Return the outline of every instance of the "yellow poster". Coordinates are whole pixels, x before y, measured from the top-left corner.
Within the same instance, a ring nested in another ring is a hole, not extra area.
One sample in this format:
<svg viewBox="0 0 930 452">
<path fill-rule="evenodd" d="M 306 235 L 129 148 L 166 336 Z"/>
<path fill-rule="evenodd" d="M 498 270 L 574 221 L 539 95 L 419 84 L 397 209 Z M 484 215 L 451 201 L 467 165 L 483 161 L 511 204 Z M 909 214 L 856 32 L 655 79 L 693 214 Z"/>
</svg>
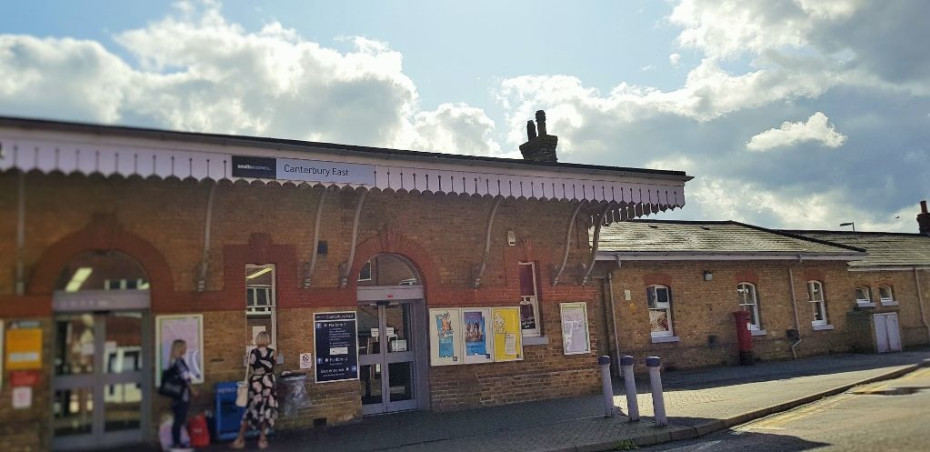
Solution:
<svg viewBox="0 0 930 452">
<path fill-rule="evenodd" d="M 41 368 L 42 336 L 42 330 L 37 328 L 26 328 L 24 329 L 7 329 L 5 336 L 6 358 L 5 370 L 20 370 L 37 369 Z"/>
<path fill-rule="evenodd" d="M 492 308 L 491 319 L 493 331 L 494 360 L 498 362 L 519 360 L 523 360 L 522 339 L 522 333 L 519 307 L 501 307 L 499 308 Z"/>
</svg>

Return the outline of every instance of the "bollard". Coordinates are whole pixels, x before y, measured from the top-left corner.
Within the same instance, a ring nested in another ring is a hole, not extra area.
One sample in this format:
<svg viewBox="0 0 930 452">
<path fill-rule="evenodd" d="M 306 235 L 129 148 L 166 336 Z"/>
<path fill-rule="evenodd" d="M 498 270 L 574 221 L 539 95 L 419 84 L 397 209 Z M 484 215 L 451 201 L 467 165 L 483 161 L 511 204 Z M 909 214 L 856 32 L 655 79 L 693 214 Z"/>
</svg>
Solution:
<svg viewBox="0 0 930 452">
<path fill-rule="evenodd" d="M 609 367 L 610 365 L 610 357 L 605 355 L 598 358 L 598 363 L 600 367 L 602 379 L 602 385 L 604 398 L 605 418 L 613 417 L 614 412 L 613 393 Z"/>
<path fill-rule="evenodd" d="M 660 426 L 667 426 L 668 422 L 666 417 L 660 372 L 660 358 L 657 356 L 650 356 L 646 358 L 646 365 L 649 370 L 654 409 L 655 419 L 656 424 Z"/>
<path fill-rule="evenodd" d="M 634 360 L 633 356 L 625 355 L 620 358 L 620 363 L 625 384 L 625 388 L 629 418 L 631 422 L 639 421 L 639 416 L 637 394 L 633 369 Z"/>
</svg>

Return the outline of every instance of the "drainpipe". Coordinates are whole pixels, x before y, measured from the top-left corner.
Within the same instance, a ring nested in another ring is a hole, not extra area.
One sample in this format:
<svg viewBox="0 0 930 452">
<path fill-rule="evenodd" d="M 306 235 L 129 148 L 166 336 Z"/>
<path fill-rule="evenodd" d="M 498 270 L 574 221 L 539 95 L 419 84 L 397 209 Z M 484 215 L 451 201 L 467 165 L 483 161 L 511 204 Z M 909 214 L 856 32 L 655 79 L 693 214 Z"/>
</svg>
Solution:
<svg viewBox="0 0 930 452">
<path fill-rule="evenodd" d="M 608 285 L 609 302 L 610 306 L 611 316 L 610 316 L 613 329 L 613 337 L 616 365 L 618 370 L 617 375 L 621 375 L 620 356 L 621 358 L 618 335 L 619 333 L 616 318 L 615 299 L 612 284 L 612 271 L 608 271 L 606 280 Z M 617 262 L 619 268 L 620 262 L 619 257 Z"/>
<path fill-rule="evenodd" d="M 798 333 L 798 340 L 792 344 L 791 347 L 792 354 L 794 359 L 797 359 L 796 348 L 802 341 L 800 334 L 800 328 L 795 289 L 792 269 L 789 265 L 788 271 L 789 277 L 790 290 L 796 330 Z M 800 264 L 803 256 L 799 255 L 796 264 Z"/>
<path fill-rule="evenodd" d="M 915 284 L 917 289 L 918 301 L 918 305 L 920 309 L 921 320 L 924 326 L 928 332 L 928 342 L 930 342 L 930 325 L 926 319 L 923 304 L 922 294 L 918 277 L 918 270 L 915 266 L 913 269 Z"/>
<path fill-rule="evenodd" d="M 24 295 L 25 289 L 25 280 L 23 259 L 25 236 L 25 176 L 23 171 L 18 171 L 18 203 L 17 212 L 18 216 L 17 223 L 17 257 L 15 271 L 15 294 L 19 296 Z"/>
</svg>

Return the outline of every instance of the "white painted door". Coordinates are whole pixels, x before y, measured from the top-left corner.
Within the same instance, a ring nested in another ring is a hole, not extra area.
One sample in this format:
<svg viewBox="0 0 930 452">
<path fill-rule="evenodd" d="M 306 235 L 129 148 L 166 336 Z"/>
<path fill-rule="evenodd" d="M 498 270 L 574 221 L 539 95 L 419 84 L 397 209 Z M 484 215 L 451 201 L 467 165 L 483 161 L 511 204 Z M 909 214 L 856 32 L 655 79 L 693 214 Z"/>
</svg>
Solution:
<svg viewBox="0 0 930 452">
<path fill-rule="evenodd" d="M 888 313 L 884 314 L 877 314 L 873 316 L 875 329 L 876 347 L 878 353 L 882 353 L 894 351 L 902 351 L 902 346 L 900 336 L 897 313 Z"/>
<path fill-rule="evenodd" d="M 884 353 L 889 351 L 887 328 L 884 316 L 885 315 L 877 314 L 873 316 L 876 344 L 877 353 Z"/>
</svg>

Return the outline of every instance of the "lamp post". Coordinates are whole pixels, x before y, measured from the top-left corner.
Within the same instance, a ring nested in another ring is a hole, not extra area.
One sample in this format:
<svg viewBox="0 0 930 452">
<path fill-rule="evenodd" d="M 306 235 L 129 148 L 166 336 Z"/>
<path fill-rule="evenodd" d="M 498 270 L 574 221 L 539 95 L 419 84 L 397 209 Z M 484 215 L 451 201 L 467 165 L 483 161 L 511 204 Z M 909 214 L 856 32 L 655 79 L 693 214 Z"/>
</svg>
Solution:
<svg viewBox="0 0 930 452">
<path fill-rule="evenodd" d="M 847 222 L 839 224 L 840 227 L 850 226 L 852 227 L 852 231 L 855 232 L 855 223 L 853 222 Z"/>
</svg>

